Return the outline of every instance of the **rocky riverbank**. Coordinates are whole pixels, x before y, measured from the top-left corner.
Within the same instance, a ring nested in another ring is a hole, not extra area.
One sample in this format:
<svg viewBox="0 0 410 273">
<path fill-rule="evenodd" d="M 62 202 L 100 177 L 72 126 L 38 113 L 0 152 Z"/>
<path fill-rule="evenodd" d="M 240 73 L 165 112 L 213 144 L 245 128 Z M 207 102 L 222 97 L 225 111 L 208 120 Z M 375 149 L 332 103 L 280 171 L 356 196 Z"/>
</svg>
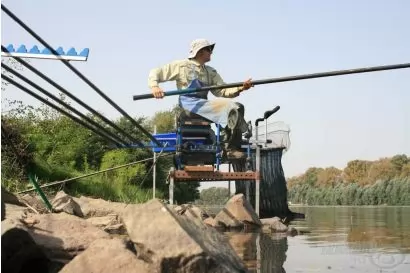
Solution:
<svg viewBox="0 0 410 273">
<path fill-rule="evenodd" d="M 60 191 L 52 201 L 53 213 L 49 213 L 39 199 L 28 195 L 16 197 L 9 194 L 4 198 L 2 192 L 2 201 L 5 201 L 5 215 L 2 215 L 2 271 L 7 272 L 73 272 L 77 273 L 88 272 L 231 272 L 247 272 L 246 268 L 232 246 L 223 234 L 227 231 L 245 232 L 249 231 L 278 232 L 284 235 L 296 235 L 298 231 L 283 224 L 280 218 L 259 219 L 249 203 L 241 194 L 233 196 L 221 211 L 213 217 L 201 209 L 189 204 L 173 206 L 156 199 L 140 204 L 125 204 L 84 197 L 74 198 Z"/>
</svg>

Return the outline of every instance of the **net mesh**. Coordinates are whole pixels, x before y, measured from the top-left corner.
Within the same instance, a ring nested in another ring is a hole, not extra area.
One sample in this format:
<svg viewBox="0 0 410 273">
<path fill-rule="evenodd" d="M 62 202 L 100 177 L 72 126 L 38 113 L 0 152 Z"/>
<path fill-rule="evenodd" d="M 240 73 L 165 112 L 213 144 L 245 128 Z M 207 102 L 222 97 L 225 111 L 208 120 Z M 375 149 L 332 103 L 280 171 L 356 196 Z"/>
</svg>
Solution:
<svg viewBox="0 0 410 273">
<path fill-rule="evenodd" d="M 284 148 L 284 152 L 289 150 L 291 144 L 289 135 L 290 133 L 290 127 L 283 122 L 279 121 L 277 122 L 273 122 L 266 125 L 263 123 L 262 125 L 258 125 L 258 139 L 259 141 L 267 139 L 273 142 L 265 145 L 264 148 Z M 255 141 L 256 132 L 256 128 L 253 128 L 253 136 L 250 141 Z"/>
</svg>

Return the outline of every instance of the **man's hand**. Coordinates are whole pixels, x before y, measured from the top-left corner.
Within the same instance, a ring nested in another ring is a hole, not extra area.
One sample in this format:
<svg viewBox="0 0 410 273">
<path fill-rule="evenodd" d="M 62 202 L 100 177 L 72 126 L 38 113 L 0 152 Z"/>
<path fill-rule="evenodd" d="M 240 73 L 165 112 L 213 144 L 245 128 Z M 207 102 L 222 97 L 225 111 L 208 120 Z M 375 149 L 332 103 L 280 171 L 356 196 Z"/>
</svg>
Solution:
<svg viewBox="0 0 410 273">
<path fill-rule="evenodd" d="M 152 89 L 151 90 L 155 98 L 159 99 L 164 97 L 164 93 L 162 89 L 160 87 L 156 86 L 157 87 L 152 87 Z"/>
<path fill-rule="evenodd" d="M 250 78 L 244 82 L 242 88 L 241 86 L 241 91 L 247 90 L 254 86 L 252 83 L 251 78 Z"/>
</svg>

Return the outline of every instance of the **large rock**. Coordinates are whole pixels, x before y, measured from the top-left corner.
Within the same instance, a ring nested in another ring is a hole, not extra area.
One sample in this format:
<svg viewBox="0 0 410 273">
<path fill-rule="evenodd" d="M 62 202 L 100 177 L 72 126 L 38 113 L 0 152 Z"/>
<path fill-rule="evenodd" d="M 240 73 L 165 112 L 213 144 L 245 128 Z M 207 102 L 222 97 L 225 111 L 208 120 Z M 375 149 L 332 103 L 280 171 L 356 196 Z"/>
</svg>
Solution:
<svg viewBox="0 0 410 273">
<path fill-rule="evenodd" d="M 17 196 L 16 196 L 8 191 L 2 186 L 1 189 L 1 198 L 4 203 L 17 205 L 21 206 L 25 205 L 21 203 Z"/>
<path fill-rule="evenodd" d="M 27 194 L 24 195 L 19 197 L 20 202 L 26 204 L 24 205 L 28 205 L 37 212 L 40 213 L 48 213 L 48 209 L 42 200 L 40 196 L 32 194 L 33 195 Z"/>
<path fill-rule="evenodd" d="M 25 226 L 24 221 L 27 216 L 27 208 L 25 207 L 9 204 L 5 204 L 5 214 L 6 218 L 2 221 L 1 227 L 1 231 L 2 235 L 9 230 L 15 228 L 25 229 Z"/>
<path fill-rule="evenodd" d="M 17 205 L 9 204 L 5 204 L 6 218 L 7 219 L 14 219 L 19 220 L 24 219 L 27 215 L 29 211 L 27 207 Z"/>
<path fill-rule="evenodd" d="M 172 208 L 177 212 L 177 214 L 185 216 L 194 220 L 202 220 L 204 224 L 222 231 L 223 230 L 225 229 L 225 226 L 221 223 L 217 221 L 206 212 L 202 209 L 198 207 L 191 204 L 183 204 Z M 168 206 L 171 207 L 173 206 Z"/>
<path fill-rule="evenodd" d="M 209 217 L 205 219 L 204 218 L 203 223 L 211 227 L 215 228 L 219 230 L 223 230 L 225 229 L 224 225 L 217 221 L 212 217 Z"/>
<path fill-rule="evenodd" d="M 140 250 L 145 250 L 145 256 L 153 262 L 154 268 L 160 272 L 194 272 L 198 273 L 205 272 L 213 273 L 232 272 L 246 272 L 244 265 L 224 236 L 214 229 L 207 226 L 199 219 L 178 215 L 174 209 L 168 207 L 156 199 L 154 199 L 136 208 L 129 208 L 125 210 L 122 217 L 130 238 L 133 242 L 137 244 Z"/>
<path fill-rule="evenodd" d="M 185 213 L 185 215 L 189 217 L 193 217 L 201 220 L 205 220 L 205 219 L 209 218 L 209 215 L 203 210 L 198 207 L 191 205 L 192 206 L 188 207 Z"/>
<path fill-rule="evenodd" d="M 2 235 L 6 233 L 8 231 L 14 228 L 18 228 L 21 229 L 26 230 L 26 226 L 25 225 L 21 220 L 10 218 L 6 219 L 1 222 L 1 233 Z"/>
<path fill-rule="evenodd" d="M 1 220 L 2 222 L 5 218 L 5 212 L 6 214 L 5 209 L 5 203 L 2 197 L 1 199 Z"/>
<path fill-rule="evenodd" d="M 106 216 L 94 217 L 93 217 L 86 219 L 86 221 L 99 228 L 111 234 L 125 234 L 126 232 L 124 227 L 120 220 L 118 215 L 114 214 L 110 214 Z"/>
<path fill-rule="evenodd" d="M 85 218 L 94 217 L 106 216 L 110 214 L 115 214 L 120 215 L 125 208 L 132 207 L 136 207 L 139 205 L 133 204 L 127 204 L 118 202 L 114 202 L 106 201 L 102 199 L 95 199 L 82 196 L 79 198 L 72 198 L 80 206 L 82 214 Z"/>
<path fill-rule="evenodd" d="M 205 211 L 198 207 L 191 204 L 182 204 L 184 205 L 180 205 L 173 208 L 179 215 L 185 215 L 189 217 L 193 217 L 195 218 L 204 220 L 210 216 L 205 212 Z"/>
<path fill-rule="evenodd" d="M 59 191 L 54 198 L 51 203 L 54 212 L 63 212 L 81 217 L 83 217 L 83 214 L 81 209 L 78 203 L 74 201 L 74 199 L 63 191 Z"/>
<path fill-rule="evenodd" d="M 253 225 L 257 227 L 263 226 L 259 219 L 256 213 L 253 209 L 250 203 L 245 198 L 243 194 L 237 194 L 232 197 L 227 203 L 223 209 L 216 215 L 215 220 L 224 224 L 228 228 L 240 228 L 246 225 Z"/>
<path fill-rule="evenodd" d="M 138 259 L 132 244 L 127 244 L 124 240 L 118 239 L 99 239 L 92 243 L 84 252 L 77 256 L 60 271 L 62 273 L 91 273 L 95 272 L 102 273 L 122 273 L 135 272 L 142 273 L 155 271 L 150 270 L 150 266 L 142 260 Z"/>
<path fill-rule="evenodd" d="M 108 238 L 109 234 L 94 226 L 85 220 L 78 217 L 63 213 L 58 214 L 52 214 L 34 215 L 25 221 L 31 220 L 35 225 L 26 228 L 37 244 L 41 246 L 49 257 L 54 260 L 69 260 L 84 250 L 94 241 L 101 238 Z"/>
<path fill-rule="evenodd" d="M 51 266 L 51 262 L 40 247 L 35 242 L 29 234 L 24 229 L 16 228 L 16 227 L 8 230 L 1 236 L 1 264 L 1 271 L 11 273 L 48 272 Z"/>
<path fill-rule="evenodd" d="M 288 226 L 287 226 L 283 223 L 279 217 L 275 217 L 271 218 L 267 218 L 261 219 L 261 221 L 263 225 L 263 229 L 264 231 L 277 232 L 287 232 L 288 230 Z"/>
</svg>

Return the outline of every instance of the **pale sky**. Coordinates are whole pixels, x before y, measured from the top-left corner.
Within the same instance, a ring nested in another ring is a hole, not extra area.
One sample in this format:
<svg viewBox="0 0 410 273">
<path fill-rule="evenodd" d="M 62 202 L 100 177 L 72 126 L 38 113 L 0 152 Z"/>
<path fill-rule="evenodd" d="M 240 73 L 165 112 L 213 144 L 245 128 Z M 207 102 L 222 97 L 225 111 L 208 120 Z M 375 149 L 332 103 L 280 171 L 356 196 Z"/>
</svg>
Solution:
<svg viewBox="0 0 410 273">
<path fill-rule="evenodd" d="M 157 110 L 170 109 L 177 101 L 177 95 L 160 100 L 153 99 L 132 101 L 132 95 L 148 93 L 147 78 L 150 69 L 173 60 L 187 58 L 191 39 L 205 38 L 217 43 L 210 64 L 216 68 L 227 83 L 242 81 L 251 76 L 255 80 L 308 73 L 410 62 L 410 1 L 398 0 L 326 1 L 322 0 L 300 1 L 254 1 L 199 1 L 99 1 L 3 0 L 2 3 L 18 16 L 51 45 L 58 47 L 91 48 L 88 62 L 72 63 L 133 117 L 152 116 Z M 235 100 L 246 106 L 246 119 L 254 120 L 278 104 L 282 109 L 269 121 L 282 121 L 290 126 L 291 149 L 282 157 L 286 177 L 301 174 L 311 166 L 344 168 L 348 161 L 356 159 L 372 160 L 404 153 L 410 156 L 410 69 L 398 70 L 256 86 Z M 56 61 L 31 60 L 31 63 L 94 108 L 112 119 L 118 118 L 120 114 L 62 64 Z M 1 44 L 25 45 L 29 48 L 40 44 L 2 12 Z M 19 90 L 9 88 L 2 96 L 34 103 L 32 99 Z M 166 90 L 175 90 L 175 82 L 161 85 Z M 49 91 L 55 90 L 44 83 Z"/>
</svg>

